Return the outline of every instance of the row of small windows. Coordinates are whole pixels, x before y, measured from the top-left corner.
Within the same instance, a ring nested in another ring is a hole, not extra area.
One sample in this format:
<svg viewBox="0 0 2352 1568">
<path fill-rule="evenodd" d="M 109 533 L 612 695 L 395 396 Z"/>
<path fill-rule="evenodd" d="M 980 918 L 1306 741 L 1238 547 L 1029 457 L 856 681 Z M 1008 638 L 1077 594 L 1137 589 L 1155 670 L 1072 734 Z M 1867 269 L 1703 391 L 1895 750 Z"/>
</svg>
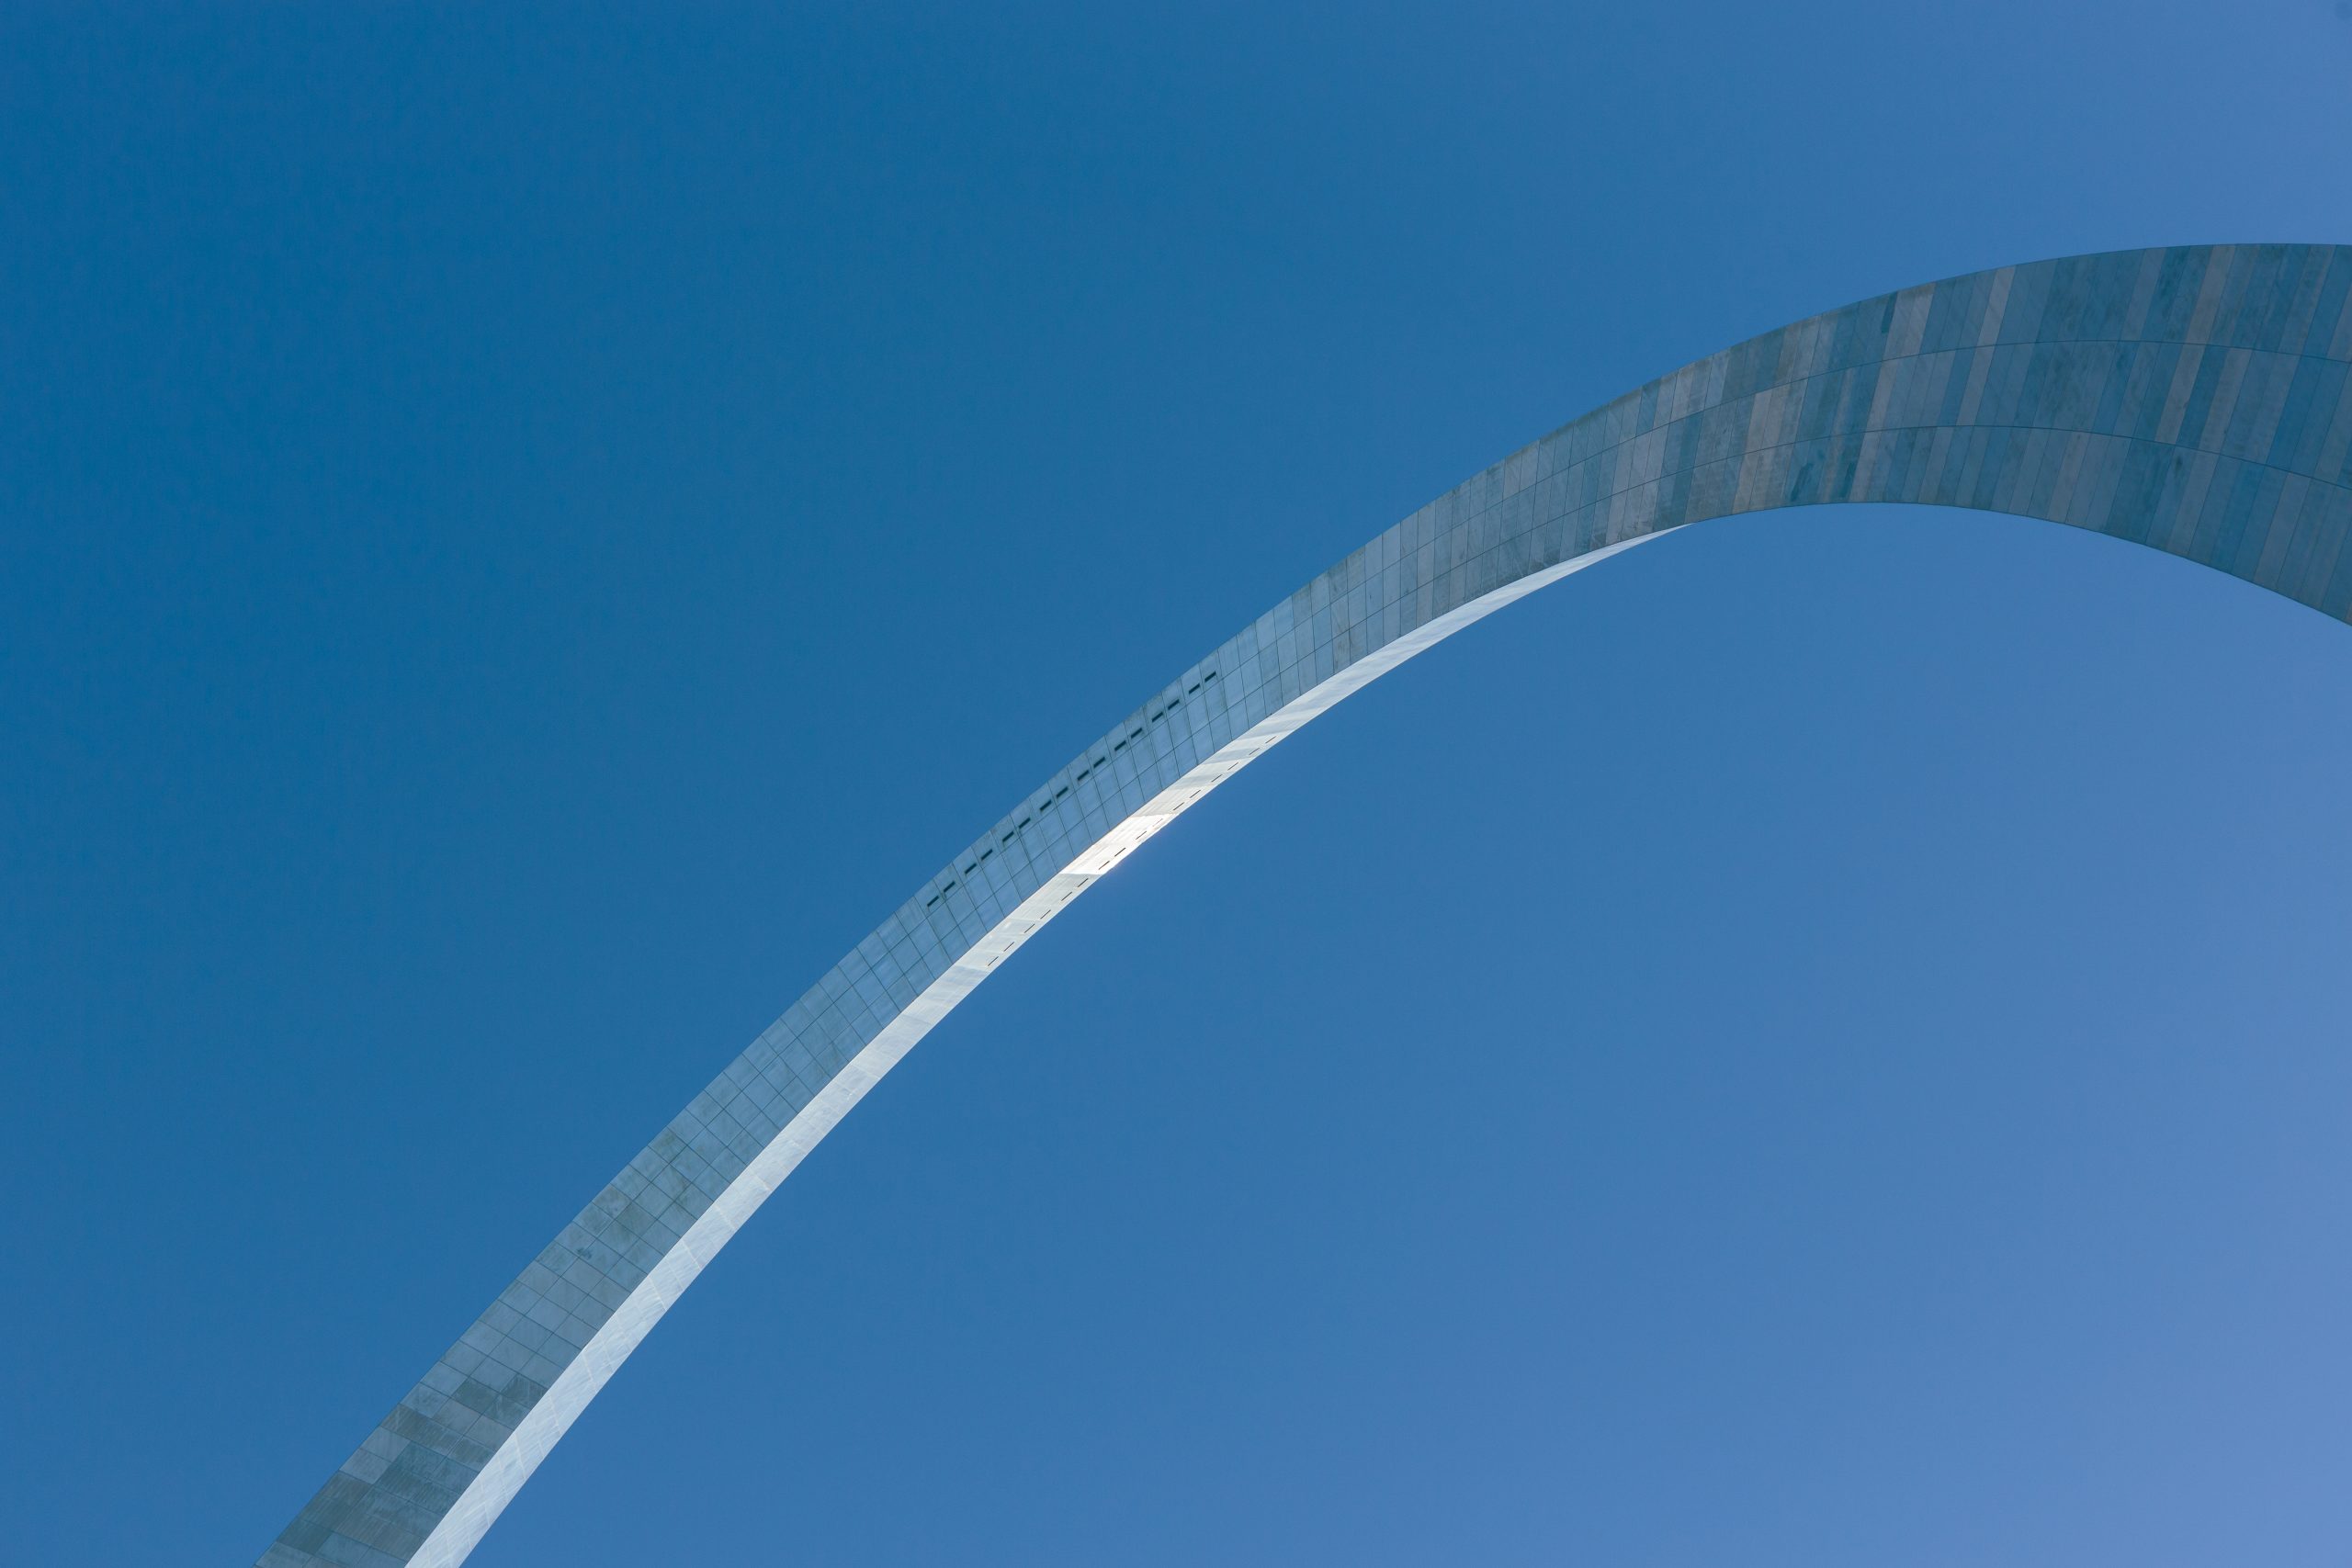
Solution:
<svg viewBox="0 0 2352 1568">
<path fill-rule="evenodd" d="M 1072 784 L 1062 785 L 1001 837 L 999 847 L 1006 846 L 1035 820 L 1036 817 L 1058 803 L 1069 794 Z M 1174 712 L 1185 697 L 1195 694 L 1219 677 L 1213 669 L 1189 686 L 1183 694 L 1171 699 L 1164 707 L 1148 716 L 1148 724 L 1157 724 Z M 1147 728 L 1138 726 L 1111 748 L 1112 755 L 1124 750 L 1131 741 L 1144 737 Z M 1108 755 L 1096 759 L 1074 777 L 1072 784 L 1083 782 L 1094 772 L 1107 765 Z M 973 863 L 962 868 L 964 877 L 975 875 L 979 865 L 993 855 L 993 847 L 982 851 Z M 926 909 L 936 906 L 944 896 L 959 885 L 953 878 L 924 902 Z"/>
</svg>

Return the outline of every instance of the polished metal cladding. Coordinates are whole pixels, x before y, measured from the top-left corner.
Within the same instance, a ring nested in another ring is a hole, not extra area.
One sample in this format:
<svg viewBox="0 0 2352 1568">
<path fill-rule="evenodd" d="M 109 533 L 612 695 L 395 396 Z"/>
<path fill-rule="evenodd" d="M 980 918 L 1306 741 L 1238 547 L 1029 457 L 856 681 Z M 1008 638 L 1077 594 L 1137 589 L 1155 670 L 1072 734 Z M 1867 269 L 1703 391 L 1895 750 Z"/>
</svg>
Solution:
<svg viewBox="0 0 2352 1568">
<path fill-rule="evenodd" d="M 1764 334 L 1649 383 L 1507 457 L 1374 538 L 1220 645 L 1058 771 L 922 887 L 720 1074 L 576 1216 L 409 1392 L 264 1554 L 261 1568 L 459 1563 L 594 1394 L 713 1256 L 863 1094 L 1005 957 L 1141 842 L 1317 713 L 1453 631 L 1577 568 L 1686 524 L 1729 514 L 1831 502 L 1919 502 L 2035 516 L 2147 545 L 2247 580 L 2343 621 L 2352 607 L 2352 401 L 2343 394 L 2352 351 L 2352 246 L 2264 245 L 2137 250 L 2000 268 L 1882 296 Z"/>
</svg>

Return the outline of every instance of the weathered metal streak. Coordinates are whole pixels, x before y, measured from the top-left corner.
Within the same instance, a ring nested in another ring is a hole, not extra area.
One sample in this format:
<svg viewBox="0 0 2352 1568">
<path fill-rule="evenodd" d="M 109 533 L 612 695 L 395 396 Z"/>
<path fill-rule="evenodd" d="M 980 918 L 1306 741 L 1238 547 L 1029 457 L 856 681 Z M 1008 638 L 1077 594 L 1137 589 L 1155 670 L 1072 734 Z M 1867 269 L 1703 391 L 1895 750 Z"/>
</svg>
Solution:
<svg viewBox="0 0 2352 1568">
<path fill-rule="evenodd" d="M 2038 516 L 2154 547 L 2259 584 L 2342 621 L 2352 607 L 2352 401 L 2343 395 L 2352 351 L 2352 248 L 2221 245 L 2118 253 L 1988 271 L 1884 296 L 1773 331 L 1648 384 L 1504 459 L 1376 537 L 1219 647 L 1061 770 L 929 882 L 734 1061 L 583 1210 L 417 1383 L 262 1557 L 262 1568 L 459 1563 L 601 1385 L 722 1245 L 865 1091 L 1014 948 L 1137 844 L 1316 713 L 1465 624 L 1581 565 L 1684 524 L 1733 513 L 1831 502 L 1916 502 Z"/>
</svg>

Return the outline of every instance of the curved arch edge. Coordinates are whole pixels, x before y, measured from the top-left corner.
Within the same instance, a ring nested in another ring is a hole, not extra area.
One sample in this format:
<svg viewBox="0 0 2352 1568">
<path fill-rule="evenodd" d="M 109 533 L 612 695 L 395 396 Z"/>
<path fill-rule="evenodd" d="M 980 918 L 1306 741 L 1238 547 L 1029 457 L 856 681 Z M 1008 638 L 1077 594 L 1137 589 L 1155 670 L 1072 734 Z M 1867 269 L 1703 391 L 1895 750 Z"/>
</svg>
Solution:
<svg viewBox="0 0 2352 1568">
<path fill-rule="evenodd" d="M 1315 716 L 1445 637 L 1543 586 L 1695 520 L 1797 505 L 1875 501 L 1950 505 L 2040 517 L 2126 538 L 2217 568 L 2343 619 L 2352 613 L 2351 247 L 2210 246 L 2102 254 L 1975 274 L 1879 297 L 1763 334 L 1650 383 L 1510 456 L 1363 546 L 1185 671 L 928 881 L 674 1118 L 454 1344 L 260 1558 L 260 1568 L 460 1563 L 607 1380 L 721 1247 L 868 1090 L 1014 950 L 1146 840 Z"/>
</svg>

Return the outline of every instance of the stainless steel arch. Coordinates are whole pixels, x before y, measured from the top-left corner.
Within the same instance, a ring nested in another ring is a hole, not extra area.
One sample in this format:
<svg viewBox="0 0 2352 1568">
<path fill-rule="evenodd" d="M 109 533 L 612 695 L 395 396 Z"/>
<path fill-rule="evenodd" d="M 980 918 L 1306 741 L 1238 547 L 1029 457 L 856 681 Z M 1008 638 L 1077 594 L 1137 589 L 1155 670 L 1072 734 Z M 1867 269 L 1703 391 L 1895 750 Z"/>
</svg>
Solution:
<svg viewBox="0 0 2352 1568">
<path fill-rule="evenodd" d="M 262 1556 L 260 1568 L 459 1563 L 593 1396 L 714 1254 L 862 1095 L 999 963 L 1137 845 L 1314 715 L 1462 626 L 1577 569 L 1689 522 L 1818 502 L 1912 502 L 2028 514 L 2146 544 L 2245 579 L 2343 620 L 2352 605 L 2352 401 L 2344 392 L 2352 360 L 2352 246 L 2193 246 L 2105 254 L 1983 272 L 1883 296 L 1764 334 L 1645 385 L 1509 457 L 1380 535 L 1221 645 L 1083 751 L 936 874 L 736 1059 L 585 1207 L 417 1383 Z"/>
</svg>

